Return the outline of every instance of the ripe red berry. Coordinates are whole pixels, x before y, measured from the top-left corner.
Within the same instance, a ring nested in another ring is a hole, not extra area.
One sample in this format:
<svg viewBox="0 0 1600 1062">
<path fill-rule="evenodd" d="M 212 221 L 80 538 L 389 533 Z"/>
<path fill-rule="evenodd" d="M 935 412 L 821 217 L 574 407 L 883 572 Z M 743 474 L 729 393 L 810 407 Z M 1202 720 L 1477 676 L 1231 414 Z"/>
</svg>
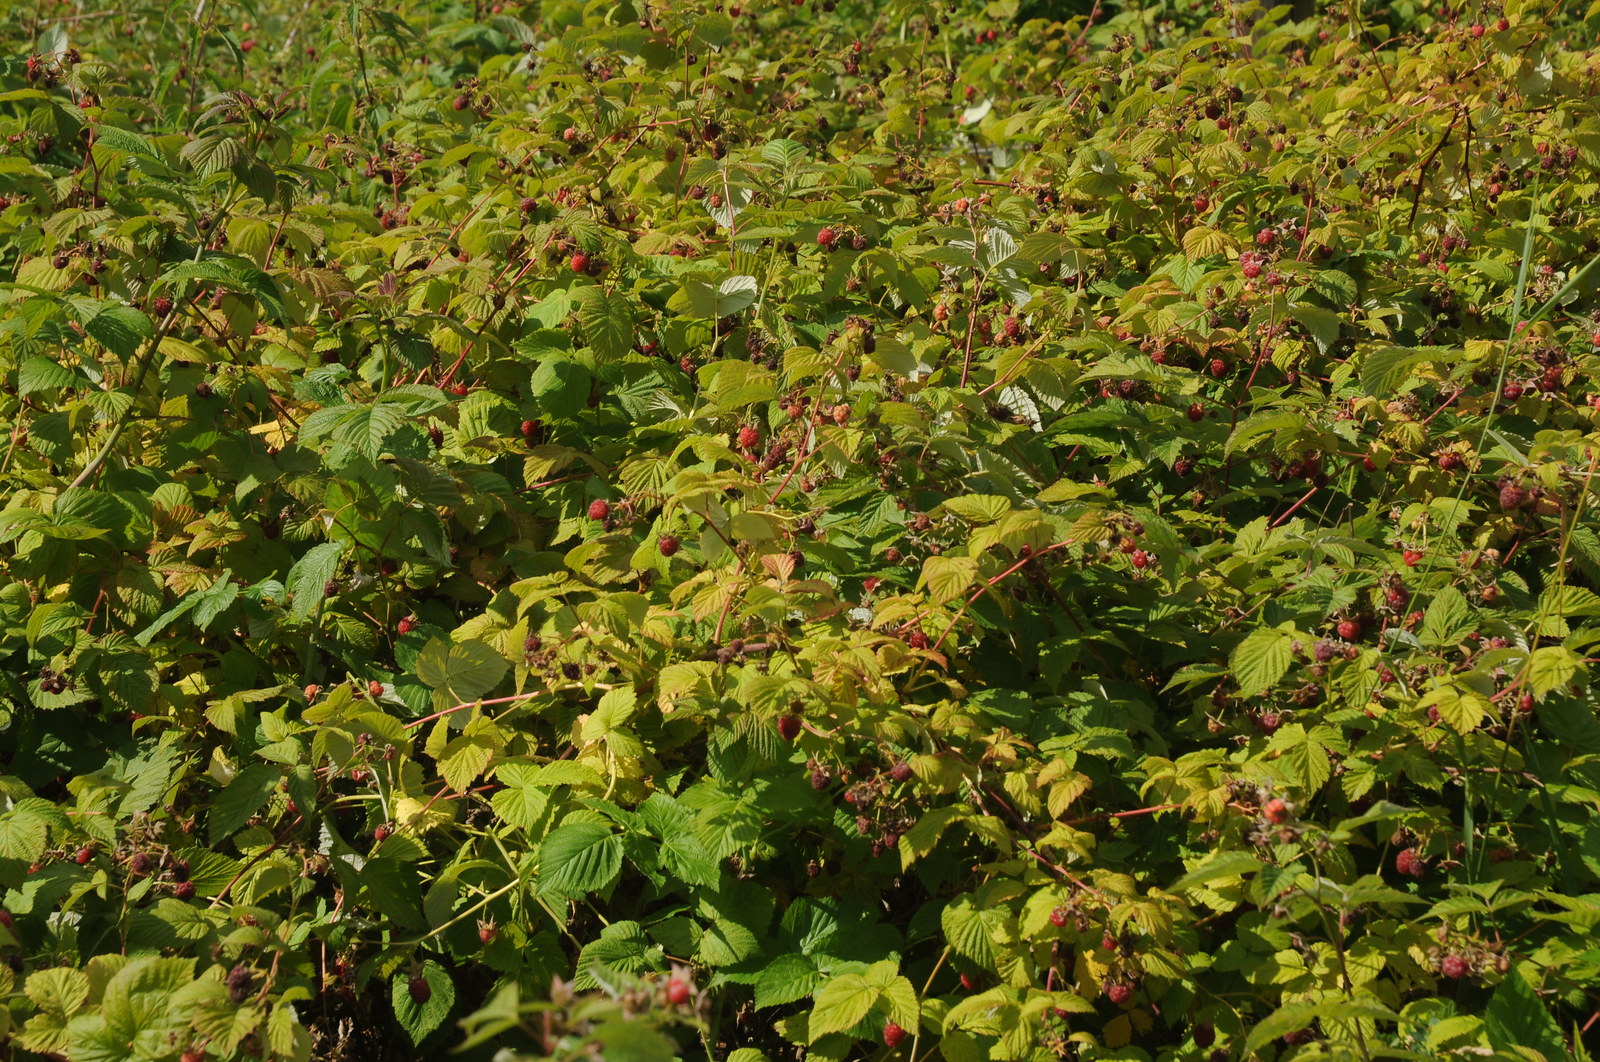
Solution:
<svg viewBox="0 0 1600 1062">
<path fill-rule="evenodd" d="M 894 764 L 890 769 L 889 774 L 892 780 L 896 782 L 904 782 L 910 779 L 913 774 L 913 770 L 908 763 L 902 761 Z"/>
<path fill-rule="evenodd" d="M 1440 972 L 1442 976 L 1451 979 L 1462 979 L 1470 973 L 1470 963 L 1463 955 L 1451 954 L 1443 957 L 1440 964 Z"/>
<path fill-rule="evenodd" d="M 529 419 L 522 422 L 520 429 L 525 438 L 532 438 L 538 431 L 540 426 L 538 421 Z"/>
<path fill-rule="evenodd" d="M 1397 854 L 1395 860 L 1395 868 L 1399 873 L 1418 878 L 1422 877 L 1426 872 L 1426 861 L 1419 857 L 1413 848 L 1403 848 Z"/>
<path fill-rule="evenodd" d="M 1507 484 L 1500 489 L 1499 496 L 1499 502 L 1502 509 L 1506 511 L 1514 511 L 1525 507 L 1530 499 L 1529 491 L 1514 484 Z"/>
<path fill-rule="evenodd" d="M 478 923 L 478 935 L 481 943 L 486 945 L 492 943 L 498 934 L 498 927 L 492 919 L 480 920 Z"/>
<path fill-rule="evenodd" d="M 367 693 L 373 698 L 378 698 L 382 696 L 384 692 L 384 687 L 382 683 L 376 680 L 372 680 L 368 682 Z"/>
<path fill-rule="evenodd" d="M 572 272 L 577 273 L 583 273 L 587 270 L 590 260 L 588 255 L 582 252 L 576 252 L 570 258 L 569 265 Z"/>
<path fill-rule="evenodd" d="M 1410 592 L 1401 586 L 1391 586 L 1386 591 L 1385 596 L 1386 602 L 1390 608 L 1398 611 L 1402 609 L 1408 604 L 1410 597 Z"/>
<path fill-rule="evenodd" d="M 1470 28 L 1471 35 L 1474 39 L 1481 38 L 1485 31 L 1485 27 L 1480 24 L 1473 24 Z"/>
<path fill-rule="evenodd" d="M 741 449 L 748 450 L 754 449 L 760 443 L 760 433 L 758 429 L 750 424 L 740 427 L 737 437 L 738 445 Z"/>
<path fill-rule="evenodd" d="M 1227 363 L 1224 359 L 1218 358 L 1213 358 L 1209 363 L 1208 367 L 1211 375 L 1215 378 L 1221 378 L 1227 373 Z"/>
<path fill-rule="evenodd" d="M 689 1001 L 691 994 L 689 986 L 682 980 L 675 978 L 667 982 L 665 993 L 669 1003 L 674 1006 L 680 1006 Z"/>
<path fill-rule="evenodd" d="M 425 1004 L 431 999 L 432 991 L 431 986 L 425 976 L 420 973 L 415 973 L 408 979 L 408 992 L 413 1002 L 419 1005 Z"/>
<path fill-rule="evenodd" d="M 450 386 L 451 393 L 459 397 L 465 397 L 469 392 L 469 386 L 464 382 L 456 382 Z"/>
<path fill-rule="evenodd" d="M 882 1036 L 884 1044 L 891 1049 L 899 1045 L 905 1037 L 905 1030 L 895 1022 L 891 1021 L 884 1025 Z"/>
<path fill-rule="evenodd" d="M 1118 982 L 1113 982 L 1106 987 L 1106 996 L 1113 1003 L 1119 1006 L 1125 1005 L 1132 998 L 1133 992 L 1131 986 Z"/>
<path fill-rule="evenodd" d="M 381 842 L 391 835 L 391 830 L 388 824 L 384 823 L 377 826 L 373 832 L 373 837 L 375 842 Z"/>
<path fill-rule="evenodd" d="M 1208 197 L 1202 195 L 1194 197 L 1192 204 L 1194 210 L 1197 214 L 1207 211 L 1211 205 Z"/>
<path fill-rule="evenodd" d="M 1271 824 L 1283 824 L 1289 817 L 1289 808 L 1285 800 L 1274 798 L 1267 801 L 1263 806 L 1263 815 Z"/>
<path fill-rule="evenodd" d="M 1409 567 L 1413 567 L 1422 559 L 1423 555 L 1421 550 L 1407 549 L 1403 551 L 1403 559 L 1405 564 Z"/>
<path fill-rule="evenodd" d="M 664 557 L 670 557 L 674 555 L 678 552 L 680 545 L 679 539 L 671 535 L 662 535 L 657 542 L 657 547 L 660 554 Z"/>
<path fill-rule="evenodd" d="M 1505 384 L 1502 390 L 1502 397 L 1508 402 L 1516 402 L 1521 398 L 1524 392 L 1524 387 L 1518 382 L 1513 381 Z"/>
<path fill-rule="evenodd" d="M 1205 414 L 1205 410 L 1203 405 L 1197 402 L 1190 405 L 1186 412 L 1187 418 L 1192 422 L 1198 422 L 1204 418 Z"/>
<path fill-rule="evenodd" d="M 577 130 L 573 127 L 566 127 L 562 133 L 562 138 L 564 142 L 573 142 L 578 136 Z"/>
<path fill-rule="evenodd" d="M 597 521 L 602 521 L 608 518 L 611 510 L 608 502 L 603 499 L 596 499 L 590 503 L 587 512 L 589 519 Z"/>
<path fill-rule="evenodd" d="M 252 39 L 248 39 L 241 41 L 239 46 L 241 51 L 246 52 L 252 51 L 256 42 Z"/>
<path fill-rule="evenodd" d="M 1281 726 L 1281 715 L 1276 712 L 1265 712 L 1256 717 L 1255 724 L 1263 733 L 1270 734 L 1274 733 Z"/>
<path fill-rule="evenodd" d="M 409 615 L 400 619 L 396 626 L 397 634 L 402 637 L 410 633 L 415 627 L 416 621 L 414 616 Z"/>
<path fill-rule="evenodd" d="M 196 885 L 191 881 L 182 881 L 174 885 L 173 890 L 173 894 L 177 899 L 185 901 L 192 899 L 196 893 Z"/>
<path fill-rule="evenodd" d="M 1009 316 L 1004 319 L 1003 326 L 1003 331 L 1006 336 L 1013 339 L 1020 335 L 1021 331 L 1021 322 L 1014 316 Z"/>
<path fill-rule="evenodd" d="M 977 989 L 978 985 L 977 979 L 970 973 L 963 971 L 960 975 L 960 981 L 962 988 L 968 991 L 973 991 Z"/>
<path fill-rule="evenodd" d="M 816 241 L 819 246 L 826 248 L 831 249 L 837 240 L 837 233 L 832 227 L 824 226 L 817 234 Z"/>
<path fill-rule="evenodd" d="M 792 742 L 797 739 L 802 729 L 801 719 L 797 715 L 787 714 L 777 718 L 776 727 L 780 736 L 786 741 Z"/>
<path fill-rule="evenodd" d="M 1130 556 L 1131 563 L 1137 569 L 1143 569 L 1147 567 L 1149 563 L 1149 556 L 1145 551 L 1136 549 Z"/>
<path fill-rule="evenodd" d="M 1452 452 L 1447 452 L 1440 455 L 1437 462 L 1440 469 L 1447 472 L 1458 470 L 1463 466 L 1463 460 L 1459 454 Z"/>
<path fill-rule="evenodd" d="M 1256 235 L 1256 244 L 1263 246 L 1271 244 L 1274 240 L 1276 236 L 1275 232 L 1270 228 L 1262 228 Z"/>
<path fill-rule="evenodd" d="M 909 645 L 913 648 L 921 650 L 929 648 L 929 642 L 926 634 L 921 631 L 916 631 L 911 633 L 907 640 Z"/>
<path fill-rule="evenodd" d="M 158 316 L 164 316 L 172 311 L 174 304 L 173 300 L 169 297 L 165 296 L 159 296 L 154 300 L 153 309 Z"/>
<path fill-rule="evenodd" d="M 1254 279 L 1260 276 L 1264 268 L 1259 261 L 1251 260 L 1242 264 L 1241 270 L 1244 276 L 1249 279 Z"/>
<path fill-rule="evenodd" d="M 1498 31 L 1503 32 L 1509 29 L 1510 24 L 1508 19 L 1504 17 L 1500 17 L 1497 22 L 1496 27 Z"/>
<path fill-rule="evenodd" d="M 1068 921 L 1067 912 L 1064 907 L 1058 906 L 1050 912 L 1049 919 L 1052 925 L 1058 928 L 1064 927 Z"/>
<path fill-rule="evenodd" d="M 1355 641 L 1360 639 L 1362 629 L 1360 622 L 1351 618 L 1339 622 L 1336 629 L 1339 637 L 1347 641 Z"/>
<path fill-rule="evenodd" d="M 92 858 L 95 850 L 90 846 L 82 846 L 75 852 L 75 861 L 80 865 L 86 865 Z"/>
</svg>

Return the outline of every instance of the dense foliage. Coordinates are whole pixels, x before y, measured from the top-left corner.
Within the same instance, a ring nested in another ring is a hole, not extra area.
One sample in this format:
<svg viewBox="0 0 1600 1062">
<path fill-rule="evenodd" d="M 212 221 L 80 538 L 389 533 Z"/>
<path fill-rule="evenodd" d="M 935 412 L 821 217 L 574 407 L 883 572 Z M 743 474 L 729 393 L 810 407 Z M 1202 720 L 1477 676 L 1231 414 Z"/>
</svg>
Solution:
<svg viewBox="0 0 1600 1062">
<path fill-rule="evenodd" d="M 479 1058 L 982 1059 L 1580 1058 L 1600 1016 L 1600 732 L 1591 653 L 1600 642 L 1596 252 L 1600 247 L 1600 14 L 1561 4 L 1340 3 L 1306 20 L 1252 3 L 1117 5 L 846 3 L 306 2 L 60 3 L 8 9 L 0 84 L 0 492 L 0 1055 L 97 1060 Z"/>
</svg>

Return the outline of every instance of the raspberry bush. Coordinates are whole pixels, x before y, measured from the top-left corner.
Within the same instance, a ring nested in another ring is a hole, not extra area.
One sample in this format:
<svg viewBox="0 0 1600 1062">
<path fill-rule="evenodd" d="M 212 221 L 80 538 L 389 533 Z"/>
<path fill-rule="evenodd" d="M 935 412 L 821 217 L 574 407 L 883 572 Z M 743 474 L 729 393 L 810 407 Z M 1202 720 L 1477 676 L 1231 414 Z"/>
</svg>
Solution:
<svg viewBox="0 0 1600 1062">
<path fill-rule="evenodd" d="M 1583 1058 L 1600 1013 L 1600 766 L 1592 651 L 1600 641 L 1599 400 L 1599 14 L 1549 3 L 1326 5 L 1306 18 L 1251 2 L 1147 5 L 539 2 L 62 3 L 5 11 L 0 139 L 0 481 L 0 1043 L 8 1057 L 87 1059 L 683 1058 L 845 1060 Z"/>
</svg>

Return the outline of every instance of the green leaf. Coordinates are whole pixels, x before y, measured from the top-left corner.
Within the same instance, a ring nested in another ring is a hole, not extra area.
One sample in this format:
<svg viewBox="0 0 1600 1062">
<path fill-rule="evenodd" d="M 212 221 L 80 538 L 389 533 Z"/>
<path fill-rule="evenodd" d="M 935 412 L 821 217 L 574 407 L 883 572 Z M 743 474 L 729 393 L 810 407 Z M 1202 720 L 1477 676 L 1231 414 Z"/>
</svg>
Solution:
<svg viewBox="0 0 1600 1062">
<path fill-rule="evenodd" d="M 109 304 L 83 323 L 85 331 L 114 354 L 126 361 L 136 357 L 144 340 L 151 338 L 154 334 L 154 324 L 145 314 L 129 306 Z"/>
<path fill-rule="evenodd" d="M 276 766 L 256 764 L 241 769 L 217 797 L 209 812 L 207 823 L 210 843 L 214 848 L 235 832 L 264 805 L 282 778 L 282 770 Z"/>
<path fill-rule="evenodd" d="M 456 703 L 467 703 L 481 698 L 497 685 L 509 669 L 509 664 L 492 646 L 480 639 L 471 639 L 453 646 L 442 638 L 433 638 L 417 657 L 416 674 L 421 681 Z"/>
<path fill-rule="evenodd" d="M 292 601 L 289 611 L 292 618 L 299 620 L 309 617 L 326 596 L 325 587 L 337 573 L 344 548 L 341 544 L 329 542 L 316 545 L 306 552 L 291 568 L 285 584 Z"/>
<path fill-rule="evenodd" d="M 1258 628 L 1245 637 L 1234 649 L 1230 661 L 1241 698 L 1255 697 L 1273 686 L 1285 675 L 1293 660 L 1292 647 L 1293 635 L 1284 629 Z"/>
<path fill-rule="evenodd" d="M 585 288 L 578 312 L 578 318 L 583 330 L 585 339 L 601 363 L 620 359 L 632 349 L 633 341 L 634 317 L 629 301 L 624 295 L 597 287 Z"/>
<path fill-rule="evenodd" d="M 431 960 L 427 960 L 415 971 L 402 968 L 391 977 L 391 998 L 395 1017 L 414 1045 L 419 1045 L 427 1035 L 440 1027 L 454 1005 L 455 991 L 452 979 L 443 967 Z"/>
<path fill-rule="evenodd" d="M 586 407 L 591 388 L 591 375 L 587 367 L 569 358 L 559 355 L 547 355 L 533 372 L 530 388 L 543 413 L 549 417 L 570 417 L 578 414 Z"/>
<path fill-rule="evenodd" d="M 815 996 L 807 1028 L 810 1042 L 830 1033 L 846 1031 L 854 1027 L 868 1015 L 878 1001 L 879 991 L 860 974 L 844 974 L 829 981 Z"/>
<path fill-rule="evenodd" d="M 17 379 L 17 392 L 19 397 L 24 397 L 39 391 L 82 385 L 89 382 L 78 373 L 56 360 L 42 357 L 30 357 L 19 367 Z"/>
<path fill-rule="evenodd" d="M 1464 595 L 1453 586 L 1447 586 L 1436 595 L 1427 610 L 1418 635 L 1419 641 L 1426 647 L 1442 647 L 1457 644 L 1472 628 L 1470 609 Z"/>
<path fill-rule="evenodd" d="M 541 895 L 561 899 L 570 899 L 607 888 L 620 874 L 623 850 L 622 839 L 603 825 L 589 821 L 564 825 L 551 832 L 539 847 L 539 891 Z"/>
<path fill-rule="evenodd" d="M 1536 994 L 1524 975 L 1521 964 L 1514 964 L 1491 997 L 1484 1013 L 1484 1022 L 1491 1045 L 1502 1051 L 1514 1053 L 1520 1048 L 1533 1048 L 1552 1061 L 1569 1057 L 1560 1028 L 1545 1002 Z"/>
</svg>

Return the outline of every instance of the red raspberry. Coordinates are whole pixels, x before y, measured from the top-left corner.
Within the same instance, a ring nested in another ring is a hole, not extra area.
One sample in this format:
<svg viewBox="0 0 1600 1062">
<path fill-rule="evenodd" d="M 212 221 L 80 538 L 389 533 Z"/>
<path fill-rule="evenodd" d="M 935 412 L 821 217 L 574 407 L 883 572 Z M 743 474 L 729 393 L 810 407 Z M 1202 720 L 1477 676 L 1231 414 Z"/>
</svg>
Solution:
<svg viewBox="0 0 1600 1062">
<path fill-rule="evenodd" d="M 921 650 L 929 648 L 929 642 L 926 634 L 920 631 L 915 631 L 908 637 L 908 643 L 912 648 Z"/>
<path fill-rule="evenodd" d="M 1130 556 L 1131 563 L 1137 569 L 1145 569 L 1149 563 L 1149 556 L 1145 551 L 1135 549 Z"/>
<path fill-rule="evenodd" d="M 755 426 L 745 425 L 738 430 L 737 440 L 739 448 L 746 450 L 753 450 L 760 443 L 760 432 Z"/>
<path fill-rule="evenodd" d="M 610 507 L 608 502 L 603 499 L 596 499 L 590 503 L 587 512 L 589 519 L 597 521 L 604 521 L 610 514 Z"/>
<path fill-rule="evenodd" d="M 1014 316 L 1009 316 L 1004 319 L 1003 326 L 1004 334 L 1008 337 L 1013 339 L 1020 335 L 1021 331 L 1021 322 Z"/>
<path fill-rule="evenodd" d="M 1451 954 L 1443 957 L 1440 964 L 1440 972 L 1442 976 L 1451 979 L 1462 979 L 1470 973 L 1470 964 L 1464 956 Z"/>
<path fill-rule="evenodd" d="M 412 1000 L 420 1006 L 427 1003 L 431 998 L 432 993 L 431 986 L 424 975 L 419 972 L 411 976 L 408 981 L 408 992 Z"/>
<path fill-rule="evenodd" d="M 817 234 L 816 241 L 819 246 L 829 249 L 833 247 L 837 239 L 837 232 L 831 227 L 823 227 Z"/>
<path fill-rule="evenodd" d="M 1418 856 L 1413 848 L 1405 848 L 1398 852 L 1395 859 L 1395 867 L 1399 873 L 1418 878 L 1422 877 L 1426 872 L 1426 861 Z"/>
<path fill-rule="evenodd" d="M 539 421 L 530 419 L 522 422 L 520 429 L 525 438 L 532 438 L 538 431 L 540 426 Z"/>
<path fill-rule="evenodd" d="M 588 255 L 582 252 L 577 252 L 572 255 L 570 259 L 569 264 L 571 271 L 575 273 L 583 273 L 587 270 L 590 260 Z"/>
<path fill-rule="evenodd" d="M 1205 410 L 1202 404 L 1198 403 L 1193 403 L 1188 408 L 1186 412 L 1187 418 L 1192 422 L 1198 422 L 1204 418 L 1205 414 Z"/>
<path fill-rule="evenodd" d="M 689 987 L 684 981 L 674 978 L 667 982 L 665 993 L 668 1002 L 674 1006 L 680 1006 L 688 1002 L 692 992 Z"/>
<path fill-rule="evenodd" d="M 384 692 L 384 688 L 382 683 L 376 680 L 371 680 L 368 684 L 368 690 L 369 696 L 376 699 L 382 697 Z"/>
<path fill-rule="evenodd" d="M 391 830 L 388 824 L 384 823 L 377 826 L 373 832 L 373 837 L 375 842 L 381 842 L 391 835 Z"/>
<path fill-rule="evenodd" d="M 180 900 L 186 901 L 192 899 L 196 893 L 196 885 L 191 881 L 183 881 L 174 885 L 173 890 L 173 895 Z"/>
<path fill-rule="evenodd" d="M 408 634 L 414 629 L 416 622 L 415 617 L 409 615 L 399 620 L 396 627 L 397 634 L 402 637 Z"/>
<path fill-rule="evenodd" d="M 1281 799 L 1275 798 L 1267 801 L 1263 808 L 1263 815 L 1271 824 L 1281 824 L 1288 820 L 1290 813 L 1287 803 Z"/>
<path fill-rule="evenodd" d="M 802 729 L 802 724 L 800 718 L 794 715 L 783 715 L 778 718 L 776 725 L 779 735 L 786 741 L 792 742 L 797 739 Z"/>
<path fill-rule="evenodd" d="M 1347 641 L 1355 641 L 1360 639 L 1362 629 L 1360 622 L 1351 618 L 1339 622 L 1336 629 L 1339 637 Z"/>
<path fill-rule="evenodd" d="M 1125 1005 L 1132 998 L 1133 990 L 1129 985 L 1118 982 L 1109 984 L 1104 992 L 1109 1000 L 1119 1006 Z"/>
<path fill-rule="evenodd" d="M 1405 564 L 1409 567 L 1413 567 L 1422 559 L 1423 555 L 1421 550 L 1407 549 L 1403 551 L 1403 559 Z"/>
<path fill-rule="evenodd" d="M 680 543 L 677 537 L 670 535 L 663 535 L 658 540 L 657 544 L 658 550 L 663 557 L 670 557 L 676 554 L 680 547 Z"/>
<path fill-rule="evenodd" d="M 1506 511 L 1514 511 L 1525 507 L 1530 499 L 1529 491 L 1514 484 L 1507 484 L 1500 489 L 1499 496 L 1499 502 L 1502 509 Z"/>
<path fill-rule="evenodd" d="M 1481 38 L 1485 32 L 1485 27 L 1480 24 L 1473 24 L 1470 28 L 1471 35 L 1474 39 Z"/>
<path fill-rule="evenodd" d="M 885 1045 L 892 1049 L 899 1045 L 906 1035 L 905 1030 L 895 1022 L 891 1021 L 886 1023 L 883 1029 L 882 1038 Z"/>
<path fill-rule="evenodd" d="M 1203 213 L 1208 210 L 1211 204 L 1207 196 L 1201 195 L 1194 198 L 1192 202 L 1193 209 L 1197 213 Z"/>
<path fill-rule="evenodd" d="M 1242 268 L 1243 275 L 1248 279 L 1254 279 L 1260 276 L 1263 270 L 1261 263 L 1257 261 L 1252 260 L 1243 263 Z"/>
<path fill-rule="evenodd" d="M 1050 912 L 1049 919 L 1052 925 L 1058 928 L 1064 927 L 1068 920 L 1065 908 L 1058 906 Z"/>
</svg>

